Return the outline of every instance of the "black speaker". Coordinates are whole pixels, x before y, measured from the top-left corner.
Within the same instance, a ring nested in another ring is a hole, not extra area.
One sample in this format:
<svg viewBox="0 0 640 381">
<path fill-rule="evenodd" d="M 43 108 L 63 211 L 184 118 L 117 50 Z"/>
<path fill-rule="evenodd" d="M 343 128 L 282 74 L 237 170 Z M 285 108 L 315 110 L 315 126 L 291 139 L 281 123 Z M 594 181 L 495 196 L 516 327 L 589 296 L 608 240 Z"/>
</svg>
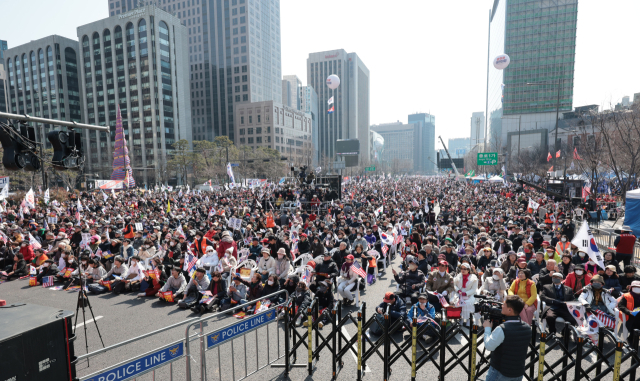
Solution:
<svg viewBox="0 0 640 381">
<path fill-rule="evenodd" d="M 0 380 L 17 380 L 34 381 L 38 380 L 59 381 L 73 381 L 76 376 L 75 365 L 71 362 L 75 360 L 73 343 L 72 324 L 73 312 L 31 304 L 14 304 L 0 307 Z"/>
</svg>

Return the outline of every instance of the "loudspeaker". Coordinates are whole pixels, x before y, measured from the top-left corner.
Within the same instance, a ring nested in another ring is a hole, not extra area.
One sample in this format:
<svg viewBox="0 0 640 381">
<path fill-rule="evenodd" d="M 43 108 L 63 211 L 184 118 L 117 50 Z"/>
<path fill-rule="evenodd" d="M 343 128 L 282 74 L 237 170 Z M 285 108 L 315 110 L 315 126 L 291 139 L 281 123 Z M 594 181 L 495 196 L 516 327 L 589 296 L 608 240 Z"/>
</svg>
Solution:
<svg viewBox="0 0 640 381">
<path fill-rule="evenodd" d="M 75 365 L 71 362 L 75 360 L 73 343 L 72 322 L 73 312 L 31 304 L 12 304 L 0 308 L 0 380 L 17 380 L 34 381 L 38 380 L 59 381 L 73 381 L 76 377 Z"/>
</svg>

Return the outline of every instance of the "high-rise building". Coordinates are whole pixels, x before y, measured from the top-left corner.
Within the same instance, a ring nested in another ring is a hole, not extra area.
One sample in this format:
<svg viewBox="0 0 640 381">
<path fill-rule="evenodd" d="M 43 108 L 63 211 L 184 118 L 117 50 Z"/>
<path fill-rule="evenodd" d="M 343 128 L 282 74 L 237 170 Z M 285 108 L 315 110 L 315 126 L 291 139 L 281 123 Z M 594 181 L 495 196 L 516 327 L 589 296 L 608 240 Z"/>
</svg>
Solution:
<svg viewBox="0 0 640 381">
<path fill-rule="evenodd" d="M 6 67 L 4 63 L 4 51 L 8 49 L 7 41 L 0 40 L 0 111 L 7 112 L 7 78 L 5 70 Z"/>
<path fill-rule="evenodd" d="M 3 63 L 4 59 L 4 51 L 8 50 L 8 45 L 7 41 L 4 40 L 0 40 L 0 63 Z"/>
<path fill-rule="evenodd" d="M 192 141 L 192 132 L 189 108 L 190 103 L 190 93 L 188 88 L 189 72 L 187 49 L 187 28 L 181 24 L 178 18 L 152 5 L 147 6 L 78 27 L 77 32 L 82 59 L 81 63 L 84 94 L 84 112 L 86 123 L 110 127 L 110 133 L 85 130 L 85 135 L 87 150 L 86 171 L 97 174 L 104 179 L 109 178 L 112 171 L 114 142 L 116 137 L 117 106 L 121 109 L 123 127 L 135 180 L 139 186 L 168 182 L 167 165 L 167 153 L 171 151 L 175 142 L 181 139 Z"/>
<path fill-rule="evenodd" d="M 414 128 L 414 142 L 419 148 L 414 151 L 415 155 L 414 159 L 416 171 L 420 173 L 429 174 L 433 174 L 436 172 L 435 127 L 435 116 L 427 113 L 417 113 L 408 115 L 408 124 L 417 124 Z"/>
<path fill-rule="evenodd" d="M 470 150 L 477 145 L 484 143 L 485 129 L 485 121 L 484 112 L 473 112 L 470 122 Z"/>
<path fill-rule="evenodd" d="M 319 104 L 318 133 L 318 148 L 321 161 L 330 162 L 334 160 L 335 152 L 335 142 L 339 139 L 358 139 L 360 143 L 361 160 L 368 161 L 370 149 L 369 118 L 369 106 L 370 102 L 369 87 L 370 82 L 368 69 L 356 53 L 348 53 L 342 49 L 329 51 L 310 53 L 307 62 L 307 83 L 317 91 Z M 340 86 L 334 90 L 327 88 L 326 79 L 331 74 L 337 75 L 340 79 Z M 334 102 L 329 104 L 330 99 Z"/>
<path fill-rule="evenodd" d="M 235 122 L 238 133 L 234 142 L 237 145 L 246 145 L 254 149 L 262 147 L 275 149 L 287 158 L 289 162 L 295 165 L 311 165 L 311 160 L 313 148 L 312 141 L 312 123 L 310 114 L 295 109 L 273 101 L 262 101 L 264 102 L 240 103 L 236 105 L 235 113 L 238 117 Z"/>
<path fill-rule="evenodd" d="M 417 147 L 414 141 L 414 136 L 416 124 L 404 124 L 399 121 L 395 123 L 389 123 L 376 125 L 372 125 L 370 129 L 382 137 L 383 146 L 378 161 L 393 173 L 404 172 L 413 172 L 415 169 L 414 154 Z"/>
<path fill-rule="evenodd" d="M 313 148 L 312 161 L 312 165 L 316 167 L 319 159 L 318 150 L 318 115 L 319 111 L 318 104 L 318 97 L 316 92 L 312 86 L 303 86 L 299 88 L 300 94 L 299 98 L 301 101 L 301 110 L 311 116 L 312 124 L 312 144 Z"/>
<path fill-rule="evenodd" d="M 282 83 L 282 102 L 285 106 L 293 108 L 301 111 L 301 104 L 300 93 L 299 89 L 303 86 L 300 80 L 296 75 L 290 75 L 286 76 L 283 76 Z"/>
<path fill-rule="evenodd" d="M 179 18 L 188 31 L 188 54 L 185 49 L 190 70 L 191 114 L 194 140 L 212 140 L 217 136 L 225 135 L 234 141 L 234 104 L 239 103 L 271 100 L 282 102 L 280 16 L 280 0 L 153 0 L 158 6 Z M 143 5 L 149 0 L 109 0 L 109 11 L 116 15 Z"/>
<path fill-rule="evenodd" d="M 494 0 L 493 6 L 490 12 L 487 103 L 488 133 L 489 150 L 494 151 L 506 149 L 506 136 L 509 131 L 555 128 L 558 93 L 559 93 L 559 112 L 572 110 L 576 41 L 578 0 L 549 1 L 545 0 Z M 506 53 L 510 58 L 510 64 L 505 70 L 499 70 L 493 67 L 493 58 Z M 526 85 L 535 83 L 540 85 Z"/>
<path fill-rule="evenodd" d="M 81 90 L 78 67 L 78 42 L 61 36 L 52 35 L 6 50 L 4 54 L 8 79 L 8 91 L 7 96 L 8 112 L 15 114 L 25 114 L 49 119 L 82 122 Z M 45 148 L 51 148 L 46 136 L 53 126 L 39 123 L 34 125 L 38 142 L 45 142 Z"/>
<path fill-rule="evenodd" d="M 448 140 L 448 146 L 447 148 L 452 158 L 463 158 L 471 150 L 469 149 L 470 143 L 470 138 L 454 138 Z"/>
</svg>

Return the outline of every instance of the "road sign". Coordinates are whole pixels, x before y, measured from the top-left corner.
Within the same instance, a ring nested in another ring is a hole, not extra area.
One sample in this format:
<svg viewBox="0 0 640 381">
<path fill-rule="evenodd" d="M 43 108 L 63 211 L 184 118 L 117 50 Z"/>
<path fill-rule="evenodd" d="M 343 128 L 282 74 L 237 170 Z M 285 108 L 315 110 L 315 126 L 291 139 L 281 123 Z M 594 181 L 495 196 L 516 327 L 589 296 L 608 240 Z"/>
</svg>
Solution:
<svg viewBox="0 0 640 381">
<path fill-rule="evenodd" d="M 497 165 L 498 163 L 498 153 L 496 152 L 492 152 L 488 153 L 478 153 L 477 160 L 477 165 L 481 166 L 490 165 Z"/>
<path fill-rule="evenodd" d="M 230 166 L 233 167 L 237 167 L 240 165 L 237 163 L 231 163 Z"/>
<path fill-rule="evenodd" d="M 341 161 L 335 161 L 337 162 L 333 162 L 333 169 L 345 169 L 346 167 L 346 163 Z"/>
<path fill-rule="evenodd" d="M 375 171 L 376 169 L 376 167 L 374 166 L 370 167 L 365 167 L 365 171 Z"/>
</svg>

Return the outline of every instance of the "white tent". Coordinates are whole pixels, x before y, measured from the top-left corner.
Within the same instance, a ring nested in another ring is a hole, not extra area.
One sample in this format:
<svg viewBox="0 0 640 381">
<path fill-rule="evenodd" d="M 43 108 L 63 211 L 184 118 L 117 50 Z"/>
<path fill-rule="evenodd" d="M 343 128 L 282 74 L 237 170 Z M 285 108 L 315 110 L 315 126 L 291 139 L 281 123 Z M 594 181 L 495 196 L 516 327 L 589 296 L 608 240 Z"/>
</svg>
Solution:
<svg viewBox="0 0 640 381">
<path fill-rule="evenodd" d="M 504 182 L 504 179 L 502 177 L 495 175 L 497 176 L 494 176 L 489 179 L 488 178 L 488 182 L 496 182 L 494 183 L 500 182 Z"/>
<path fill-rule="evenodd" d="M 488 179 L 484 176 L 480 175 L 473 177 L 472 180 L 476 180 L 481 181 L 487 180 Z"/>
</svg>

